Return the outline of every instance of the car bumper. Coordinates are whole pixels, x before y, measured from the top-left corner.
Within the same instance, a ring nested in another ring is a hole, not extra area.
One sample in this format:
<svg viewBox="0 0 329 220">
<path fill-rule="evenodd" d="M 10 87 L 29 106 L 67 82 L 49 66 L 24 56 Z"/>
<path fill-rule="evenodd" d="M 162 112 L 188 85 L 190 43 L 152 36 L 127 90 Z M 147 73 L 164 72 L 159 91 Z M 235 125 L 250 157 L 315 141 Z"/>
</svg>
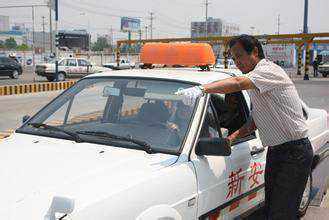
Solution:
<svg viewBox="0 0 329 220">
<path fill-rule="evenodd" d="M 39 71 L 35 71 L 35 73 L 39 76 L 44 76 L 45 77 L 52 76 L 55 74 L 52 72 Z"/>
<path fill-rule="evenodd" d="M 318 68 L 318 72 L 323 73 L 321 72 L 325 73 L 329 73 L 329 69 L 327 68 Z"/>
</svg>

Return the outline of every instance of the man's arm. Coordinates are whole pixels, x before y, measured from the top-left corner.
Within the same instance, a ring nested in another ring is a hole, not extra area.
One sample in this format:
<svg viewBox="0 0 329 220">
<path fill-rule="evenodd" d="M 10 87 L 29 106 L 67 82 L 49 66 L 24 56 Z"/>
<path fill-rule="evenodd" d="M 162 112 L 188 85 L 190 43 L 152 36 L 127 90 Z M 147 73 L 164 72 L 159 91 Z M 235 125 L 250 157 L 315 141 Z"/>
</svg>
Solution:
<svg viewBox="0 0 329 220">
<path fill-rule="evenodd" d="M 255 86 L 249 78 L 245 77 L 233 77 L 227 79 L 203 85 L 204 91 L 206 93 L 219 93 L 224 94 L 236 92 L 243 90 L 253 89 L 257 88 Z"/>
<path fill-rule="evenodd" d="M 244 137 L 254 132 L 257 128 L 255 124 L 253 119 L 250 117 L 246 123 L 238 130 L 233 133 L 226 138 L 229 139 L 231 143 L 236 140 L 240 138 Z"/>
</svg>

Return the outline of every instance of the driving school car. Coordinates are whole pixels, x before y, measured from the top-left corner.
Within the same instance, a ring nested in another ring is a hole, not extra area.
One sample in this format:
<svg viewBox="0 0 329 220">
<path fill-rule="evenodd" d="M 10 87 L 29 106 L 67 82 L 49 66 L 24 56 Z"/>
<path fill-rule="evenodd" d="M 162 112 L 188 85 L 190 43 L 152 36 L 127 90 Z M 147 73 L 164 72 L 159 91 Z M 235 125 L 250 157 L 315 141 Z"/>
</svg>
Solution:
<svg viewBox="0 0 329 220">
<path fill-rule="evenodd" d="M 232 219 L 250 211 L 262 204 L 264 200 L 264 173 L 266 157 L 266 147 L 262 145 L 257 132 L 238 140 L 229 149 L 224 138 L 244 124 L 250 115 L 250 100 L 246 92 L 223 95 L 215 94 L 207 94 L 188 106 L 182 102 L 182 97 L 175 94 L 178 90 L 231 77 L 238 74 L 238 70 L 221 70 L 201 72 L 196 69 L 181 69 L 121 70 L 87 76 L 65 91 L 28 120 L 11 136 L 1 143 L 0 154 L 0 176 L 2 180 L 0 203 L 0 219 L 84 220 L 95 219 L 99 220 L 118 219 Z M 309 135 L 315 152 L 314 167 L 326 158 L 328 148 L 329 132 L 327 122 L 327 114 L 324 110 L 308 108 L 301 100 L 309 128 Z M 306 211 L 309 201 L 312 184 L 310 176 L 300 208 L 301 213 Z"/>
<path fill-rule="evenodd" d="M 94 66 L 87 60 L 83 58 L 76 58 L 72 57 L 70 58 L 62 58 L 58 63 L 58 81 L 65 81 L 66 78 L 75 78 L 85 76 L 89 74 L 98 73 L 103 71 L 107 69 L 106 68 L 100 67 L 94 65 Z M 49 63 L 37 64 L 36 67 L 35 72 L 38 76 L 42 76 L 47 78 L 48 81 L 54 81 L 55 79 L 55 74 L 56 70 L 55 61 L 53 61 Z"/>
</svg>

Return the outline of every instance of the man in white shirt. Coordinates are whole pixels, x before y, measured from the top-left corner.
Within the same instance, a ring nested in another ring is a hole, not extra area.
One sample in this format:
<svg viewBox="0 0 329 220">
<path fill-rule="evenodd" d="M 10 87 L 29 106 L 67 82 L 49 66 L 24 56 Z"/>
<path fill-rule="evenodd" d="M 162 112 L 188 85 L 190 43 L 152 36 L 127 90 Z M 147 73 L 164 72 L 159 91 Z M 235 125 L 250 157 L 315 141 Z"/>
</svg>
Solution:
<svg viewBox="0 0 329 220">
<path fill-rule="evenodd" d="M 200 86 L 197 86 L 176 92 L 183 96 L 183 101 L 187 104 L 192 103 L 199 97 L 206 93 L 221 93 L 225 94 L 243 90 L 247 90 L 250 96 L 252 105 L 251 117 L 245 125 L 228 137 L 228 140 L 232 143 L 235 139 L 246 136 L 258 129 L 261 140 L 264 146 L 268 146 L 268 152 L 266 161 L 265 178 L 265 211 L 266 219 L 277 220 L 290 220 L 299 219 L 298 210 L 306 183 L 311 170 L 311 166 L 313 157 L 313 150 L 307 136 L 307 127 L 303 115 L 301 102 L 295 87 L 293 83 L 282 68 L 275 64 L 265 59 L 262 47 L 258 40 L 252 36 L 242 35 L 232 39 L 229 46 L 233 58 L 236 65 L 245 76 L 235 77 Z"/>
</svg>

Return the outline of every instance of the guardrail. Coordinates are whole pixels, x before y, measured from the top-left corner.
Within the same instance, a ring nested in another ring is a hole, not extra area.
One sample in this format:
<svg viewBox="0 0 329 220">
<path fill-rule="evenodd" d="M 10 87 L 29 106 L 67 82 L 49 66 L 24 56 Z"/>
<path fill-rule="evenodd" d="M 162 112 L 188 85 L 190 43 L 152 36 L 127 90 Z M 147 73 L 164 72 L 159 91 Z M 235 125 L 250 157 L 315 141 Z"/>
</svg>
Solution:
<svg viewBox="0 0 329 220">
<path fill-rule="evenodd" d="M 28 84 L 8 85 L 0 86 L 0 96 L 12 95 L 23 94 L 36 93 L 40 92 L 53 91 L 60 90 L 64 90 L 72 86 L 76 81 L 67 81 L 63 82 L 55 82 L 35 83 Z"/>
</svg>

